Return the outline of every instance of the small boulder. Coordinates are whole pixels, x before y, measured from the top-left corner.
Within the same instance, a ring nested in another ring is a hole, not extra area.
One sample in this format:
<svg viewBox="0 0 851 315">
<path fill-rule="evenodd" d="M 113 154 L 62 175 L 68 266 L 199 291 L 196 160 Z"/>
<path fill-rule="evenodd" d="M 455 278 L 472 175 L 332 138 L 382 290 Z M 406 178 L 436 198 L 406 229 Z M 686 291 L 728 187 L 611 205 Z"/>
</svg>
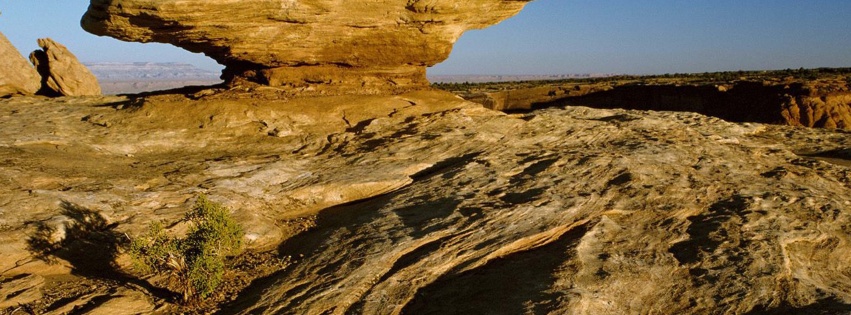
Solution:
<svg viewBox="0 0 851 315">
<path fill-rule="evenodd" d="M 40 87 L 40 80 L 39 75 L 36 71 L 26 60 L 3 34 L 0 32 L 0 97 L 6 97 L 14 95 L 31 95 L 36 93 Z"/>
<path fill-rule="evenodd" d="M 35 66 L 37 71 L 42 77 L 42 86 L 39 94 L 51 96 L 94 96 L 101 95 L 101 89 L 95 76 L 64 46 L 56 42 L 49 38 L 38 39 L 38 43 L 42 50 L 36 50 L 30 56 L 30 60 Z"/>
</svg>

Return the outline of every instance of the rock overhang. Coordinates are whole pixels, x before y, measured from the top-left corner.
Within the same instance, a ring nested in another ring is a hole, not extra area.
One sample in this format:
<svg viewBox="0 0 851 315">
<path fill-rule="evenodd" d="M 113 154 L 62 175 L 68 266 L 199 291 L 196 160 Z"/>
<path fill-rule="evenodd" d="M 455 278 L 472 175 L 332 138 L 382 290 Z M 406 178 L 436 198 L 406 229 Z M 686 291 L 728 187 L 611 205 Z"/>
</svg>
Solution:
<svg viewBox="0 0 851 315">
<path fill-rule="evenodd" d="M 84 29 L 94 34 L 113 37 L 124 41 L 169 43 L 193 52 L 205 54 L 225 66 L 223 78 L 234 85 L 245 80 L 274 86 L 330 88 L 334 90 L 355 88 L 367 92 L 383 92 L 427 85 L 424 69 L 448 58 L 453 45 L 465 30 L 485 28 L 517 14 L 530 0 L 385 0 L 363 1 L 311 0 L 164 0 L 155 2 L 136 0 L 93 0 L 81 23 Z"/>
</svg>

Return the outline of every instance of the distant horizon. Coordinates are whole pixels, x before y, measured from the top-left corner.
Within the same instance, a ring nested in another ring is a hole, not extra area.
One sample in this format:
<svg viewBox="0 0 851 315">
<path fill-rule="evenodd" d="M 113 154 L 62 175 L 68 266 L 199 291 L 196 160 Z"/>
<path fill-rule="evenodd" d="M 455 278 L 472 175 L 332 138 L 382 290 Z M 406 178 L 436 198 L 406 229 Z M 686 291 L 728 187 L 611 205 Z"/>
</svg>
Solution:
<svg viewBox="0 0 851 315">
<path fill-rule="evenodd" d="M 804 2 L 789 0 L 721 0 L 709 3 L 668 0 L 652 1 L 615 0 L 609 1 L 537 0 L 529 3 L 520 14 L 488 29 L 467 32 L 457 42 L 448 60 L 429 69 L 427 75 L 551 75 L 593 73 L 614 73 L 634 75 L 776 70 L 806 68 L 834 68 L 851 66 L 851 32 L 847 31 L 847 17 L 851 15 L 851 1 L 815 0 Z M 208 57 L 165 44 L 153 43 L 128 43 L 105 37 L 100 37 L 84 32 L 79 22 L 89 3 L 85 0 L 10 0 L 0 3 L 0 30 L 25 56 L 37 48 L 36 38 L 50 37 L 67 46 L 82 62 L 170 62 L 187 63 L 211 72 L 220 72 L 223 67 Z"/>
<path fill-rule="evenodd" d="M 693 72 L 653 73 L 532 73 L 510 74 L 493 74 L 471 73 L 447 74 L 427 74 L 428 77 L 562 77 L 581 78 L 585 77 L 596 78 L 601 78 L 619 76 L 650 76 L 667 75 L 684 74 L 682 75 L 695 74 L 724 73 L 739 72 L 768 72 L 792 70 L 799 70 L 802 68 L 784 68 L 780 69 L 745 69 Z M 189 65 L 195 67 L 196 69 L 216 74 L 220 73 L 220 70 L 214 71 L 201 68 L 189 63 L 177 61 L 80 61 L 87 66 L 113 64 L 119 65 L 136 64 L 155 64 L 164 65 L 168 64 L 181 65 Z M 851 68 L 851 66 L 845 66 L 843 67 L 825 67 L 803 68 L 804 70 L 833 69 Z"/>
<path fill-rule="evenodd" d="M 509 74 L 505 73 L 501 74 L 497 73 L 492 74 L 484 73 L 428 74 L 428 76 L 521 76 L 613 76 L 619 76 L 623 75 L 630 76 L 647 76 L 671 74 L 693 74 L 714 73 L 737 72 L 764 72 L 805 69 L 805 70 L 828 69 L 834 69 L 851 68 L 851 65 L 847 66 L 827 67 L 811 67 L 760 69 L 746 69 L 724 70 L 712 71 L 690 72 L 645 73 L 606 73 L 600 72 L 568 73 L 525 73 Z M 187 65 L 195 66 L 197 69 L 212 72 L 217 72 L 198 67 L 190 63 L 178 61 L 80 61 L 84 64 L 95 64 L 99 65 L 106 64 L 164 64 Z"/>
</svg>

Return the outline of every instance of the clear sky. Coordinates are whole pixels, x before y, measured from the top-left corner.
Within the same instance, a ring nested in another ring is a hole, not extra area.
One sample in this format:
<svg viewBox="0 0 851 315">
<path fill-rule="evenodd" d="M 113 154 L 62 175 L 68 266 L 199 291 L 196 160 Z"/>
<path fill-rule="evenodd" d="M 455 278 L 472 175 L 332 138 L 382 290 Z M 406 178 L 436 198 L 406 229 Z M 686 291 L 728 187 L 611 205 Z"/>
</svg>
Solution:
<svg viewBox="0 0 851 315">
<path fill-rule="evenodd" d="M 730 0 L 696 1 L 688 0 L 536 0 L 517 16 L 489 29 L 467 32 L 457 44 L 449 60 L 431 69 L 429 74 L 555 74 L 578 73 L 622 73 L 637 74 L 826 67 L 851 67 L 851 0 Z M 80 28 L 79 21 L 89 2 L 85 0 L 1 0 L 0 30 L 21 50 L 27 52 L 36 48 L 35 38 L 51 37 L 67 46 L 83 61 L 126 61 L 187 62 L 209 70 L 219 69 L 216 63 L 202 55 L 192 54 L 164 44 L 125 43 L 88 34 Z"/>
</svg>

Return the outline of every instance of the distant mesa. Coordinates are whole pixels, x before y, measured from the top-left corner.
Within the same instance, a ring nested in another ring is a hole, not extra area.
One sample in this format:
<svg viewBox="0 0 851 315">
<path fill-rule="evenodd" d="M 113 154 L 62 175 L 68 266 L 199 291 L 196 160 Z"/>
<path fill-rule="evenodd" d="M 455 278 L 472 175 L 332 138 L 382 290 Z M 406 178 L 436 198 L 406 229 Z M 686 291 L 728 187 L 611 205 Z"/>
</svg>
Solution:
<svg viewBox="0 0 851 315">
<path fill-rule="evenodd" d="M 583 73 L 581 74 L 559 74 L 537 75 L 456 75 L 432 75 L 428 77 L 431 82 L 438 83 L 479 83 L 502 82 L 535 81 L 563 80 L 572 79 L 580 79 L 603 78 L 621 75 L 616 73 Z"/>
<path fill-rule="evenodd" d="M 274 86 L 324 90 L 330 93 L 344 93 L 355 90 L 358 94 L 402 91 L 427 85 L 426 68 L 445 60 L 449 55 L 453 45 L 465 30 L 484 28 L 517 14 L 530 0 L 377 0 L 373 1 L 295 0 L 286 1 L 274 0 L 239 1 L 211 0 L 170 0 L 154 1 L 133 0 L 117 1 L 93 0 L 82 21 L 83 28 L 92 33 L 128 41 L 169 43 L 193 52 L 204 53 L 225 66 L 223 79 L 233 86 L 248 82 Z"/>
<path fill-rule="evenodd" d="M 187 86 L 208 86 L 222 83 L 220 74 L 198 68 L 190 64 L 171 62 L 160 63 L 154 62 L 90 62 L 84 63 L 98 79 L 104 94 L 130 94 L 175 89 Z"/>
<path fill-rule="evenodd" d="M 211 80 L 215 81 L 219 80 L 220 74 L 198 68 L 190 64 L 173 62 L 87 62 L 83 64 L 101 81 L 127 81 L 160 80 Z"/>
</svg>

